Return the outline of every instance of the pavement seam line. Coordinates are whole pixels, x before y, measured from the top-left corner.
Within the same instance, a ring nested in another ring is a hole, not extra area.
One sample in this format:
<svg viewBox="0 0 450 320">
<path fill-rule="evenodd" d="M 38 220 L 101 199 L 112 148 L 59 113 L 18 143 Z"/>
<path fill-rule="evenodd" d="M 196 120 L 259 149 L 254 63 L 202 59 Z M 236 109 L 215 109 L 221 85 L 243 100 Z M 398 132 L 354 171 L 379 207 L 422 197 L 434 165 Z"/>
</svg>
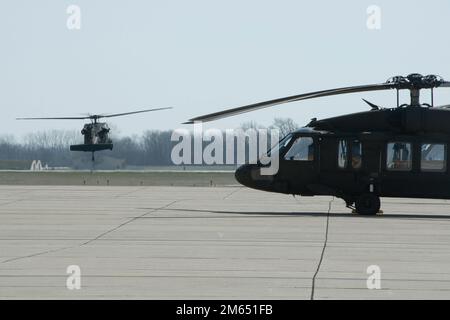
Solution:
<svg viewBox="0 0 450 320">
<path fill-rule="evenodd" d="M 139 216 L 131 218 L 119 225 L 109 230 L 104 232 L 96 237 L 81 244 L 80 247 L 86 245 L 90 244 L 92 242 L 102 238 L 104 236 L 115 231 L 128 224 L 151 213 L 157 212 L 157 211 L 161 210 L 166 209 L 170 206 L 180 201 L 178 200 L 174 200 L 176 201 L 173 201 L 168 204 L 158 208 L 153 209 Z"/>
<path fill-rule="evenodd" d="M 245 187 L 239 187 L 235 190 L 234 190 L 223 198 L 223 200 L 225 200 L 231 196 L 235 193 L 242 189 L 243 188 Z"/>
<path fill-rule="evenodd" d="M 118 226 L 103 233 L 95 238 L 85 242 L 79 245 L 77 245 L 65 247 L 49 250 L 43 251 L 36 253 L 28 255 L 18 257 L 10 258 L 1 262 L 1 264 L 15 261 L 23 259 L 30 258 L 46 254 L 75 248 L 83 246 L 88 244 L 94 241 L 99 239 L 105 235 L 112 232 L 129 223 L 130 223 L 135 220 L 143 217 L 148 214 L 155 212 L 159 210 L 164 209 L 179 201 L 180 200 L 176 200 L 166 205 L 159 208 L 152 209 L 151 211 L 147 212 L 140 216 L 132 218 Z"/>
<path fill-rule="evenodd" d="M 320 258 L 314 275 L 312 279 L 311 295 L 310 300 L 314 300 L 315 286 L 315 284 L 316 278 L 320 270 L 320 268 L 322 264 L 328 240 L 329 222 L 330 215 L 332 203 L 333 202 L 335 198 L 334 197 L 329 201 L 329 205 L 328 209 L 326 222 L 325 237 L 323 246 Z"/>
<path fill-rule="evenodd" d="M 16 257 L 5 260 L 1 262 L 2 264 L 23 259 L 30 258 L 42 255 L 49 253 L 60 251 L 72 248 L 74 248 L 74 246 L 70 246 L 72 247 L 66 247 L 49 250 L 44 251 L 33 254 L 28 255 L 24 256 Z"/>
<path fill-rule="evenodd" d="M 125 196 L 130 195 L 132 194 L 146 189 L 148 187 L 142 187 L 140 188 L 139 188 L 135 190 L 129 192 L 123 193 L 121 193 L 116 196 L 115 195 L 115 199 L 117 199 Z"/>
</svg>

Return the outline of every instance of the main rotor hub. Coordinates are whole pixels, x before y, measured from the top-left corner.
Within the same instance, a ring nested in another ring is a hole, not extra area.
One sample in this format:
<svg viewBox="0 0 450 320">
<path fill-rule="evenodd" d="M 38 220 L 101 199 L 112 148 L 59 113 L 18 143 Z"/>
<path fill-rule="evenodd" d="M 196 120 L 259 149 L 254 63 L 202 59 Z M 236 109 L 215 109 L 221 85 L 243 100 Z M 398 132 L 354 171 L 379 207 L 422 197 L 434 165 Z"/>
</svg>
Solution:
<svg viewBox="0 0 450 320">
<path fill-rule="evenodd" d="M 428 75 L 424 76 L 418 73 L 412 73 L 405 77 L 403 76 L 395 76 L 387 80 L 385 84 L 392 84 L 397 91 L 397 106 L 399 106 L 399 101 L 398 90 L 406 89 L 410 90 L 410 106 L 421 106 L 420 99 L 420 89 L 432 89 L 432 98 L 431 105 L 425 104 L 428 106 L 433 106 L 434 102 L 433 95 L 433 89 L 439 87 L 445 82 L 443 78 L 439 76 L 435 75 Z"/>
<path fill-rule="evenodd" d="M 387 80 L 386 83 L 396 85 L 397 89 L 429 89 L 438 87 L 445 81 L 442 77 L 435 75 L 428 75 L 424 76 L 418 73 L 414 73 L 407 76 L 395 76 Z"/>
<path fill-rule="evenodd" d="M 90 118 L 92 122 L 96 124 L 101 117 L 100 115 L 90 115 Z"/>
</svg>

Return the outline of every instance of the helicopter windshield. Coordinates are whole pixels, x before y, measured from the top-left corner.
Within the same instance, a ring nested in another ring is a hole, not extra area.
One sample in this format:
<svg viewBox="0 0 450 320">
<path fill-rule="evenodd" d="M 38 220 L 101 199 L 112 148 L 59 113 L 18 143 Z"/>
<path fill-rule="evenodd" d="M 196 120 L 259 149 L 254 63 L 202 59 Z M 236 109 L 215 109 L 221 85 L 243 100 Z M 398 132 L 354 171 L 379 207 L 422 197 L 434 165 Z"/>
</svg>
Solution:
<svg viewBox="0 0 450 320">
<path fill-rule="evenodd" d="M 314 147 L 313 138 L 311 137 L 299 136 L 293 143 L 289 150 L 284 157 L 285 160 L 306 161 L 314 161 Z"/>
<path fill-rule="evenodd" d="M 283 138 L 272 148 L 268 151 L 266 156 L 270 156 L 274 152 L 282 150 L 288 145 L 292 138 L 292 134 L 290 133 Z"/>
</svg>

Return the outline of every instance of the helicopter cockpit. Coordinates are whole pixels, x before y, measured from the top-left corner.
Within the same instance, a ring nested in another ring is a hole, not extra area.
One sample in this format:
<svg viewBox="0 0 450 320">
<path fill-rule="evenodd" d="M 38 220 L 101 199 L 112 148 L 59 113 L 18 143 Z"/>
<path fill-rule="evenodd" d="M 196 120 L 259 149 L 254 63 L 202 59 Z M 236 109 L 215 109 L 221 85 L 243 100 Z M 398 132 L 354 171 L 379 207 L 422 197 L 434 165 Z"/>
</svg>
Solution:
<svg viewBox="0 0 450 320">
<path fill-rule="evenodd" d="M 268 157 L 276 151 L 279 153 L 280 160 L 297 161 L 314 161 L 314 154 L 315 150 L 314 147 L 315 143 L 313 137 L 321 134 L 325 132 L 323 132 L 304 127 L 294 132 L 288 134 L 277 143 L 267 154 Z"/>
<path fill-rule="evenodd" d="M 288 178 L 295 179 L 296 184 L 302 185 L 309 180 L 316 174 L 319 160 L 317 143 L 320 135 L 327 133 L 306 128 L 302 128 L 294 132 L 290 133 L 280 140 L 278 144 L 271 149 L 263 158 L 266 158 L 256 164 L 245 164 L 238 168 L 235 174 L 237 181 L 246 186 L 257 189 L 264 190 L 273 191 L 277 190 L 283 193 L 287 193 L 292 189 L 286 182 Z M 273 168 L 274 163 L 272 158 L 269 165 L 267 157 L 271 157 L 276 156 L 274 152 L 278 152 L 277 159 L 278 168 L 275 174 L 264 174 L 261 169 L 264 167 L 269 167 Z"/>
<path fill-rule="evenodd" d="M 284 153 L 287 146 L 288 146 L 292 139 L 293 135 L 292 133 L 289 133 L 276 144 L 268 151 L 266 155 L 263 155 L 263 157 L 268 157 L 272 154 L 276 152 L 280 153 Z"/>
<path fill-rule="evenodd" d="M 314 161 L 314 142 L 312 137 L 308 136 L 299 136 L 295 138 L 295 139 L 288 150 L 283 157 L 285 160 L 296 161 Z"/>
<path fill-rule="evenodd" d="M 109 134 L 110 129 L 106 123 L 87 123 L 89 124 L 85 124 L 81 132 L 83 134 L 84 138 L 84 144 L 107 144 L 112 143 L 111 139 L 110 139 L 108 134 Z"/>
</svg>

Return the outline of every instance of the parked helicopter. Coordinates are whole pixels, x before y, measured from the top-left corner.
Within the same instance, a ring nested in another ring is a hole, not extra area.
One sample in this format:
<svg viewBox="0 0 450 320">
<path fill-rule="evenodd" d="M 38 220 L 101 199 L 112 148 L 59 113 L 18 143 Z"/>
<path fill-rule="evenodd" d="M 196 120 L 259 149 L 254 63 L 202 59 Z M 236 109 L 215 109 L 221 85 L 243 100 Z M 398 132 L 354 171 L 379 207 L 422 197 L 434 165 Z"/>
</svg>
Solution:
<svg viewBox="0 0 450 320">
<path fill-rule="evenodd" d="M 17 118 L 17 120 L 86 120 L 88 119 L 92 122 L 85 124 L 81 132 L 84 137 L 84 143 L 70 146 L 70 151 L 92 152 L 92 161 L 95 161 L 94 153 L 97 151 L 108 150 L 113 150 L 113 143 L 109 136 L 110 130 L 106 122 L 98 122 L 99 119 L 106 118 L 116 117 L 135 114 L 163 110 L 172 109 L 169 107 L 164 108 L 151 109 L 115 114 L 108 114 L 92 115 L 77 117 L 55 117 L 33 118 Z"/>
<path fill-rule="evenodd" d="M 241 165 L 234 174 L 239 183 L 248 187 L 266 191 L 305 196 L 330 195 L 343 199 L 348 207 L 363 215 L 374 215 L 380 211 L 380 197 L 432 198 L 441 199 L 450 199 L 450 172 L 447 163 L 450 140 L 450 106 L 434 107 L 434 88 L 450 88 L 450 82 L 434 75 L 423 76 L 419 74 L 411 74 L 407 76 L 396 76 L 389 79 L 384 83 L 340 88 L 297 95 L 226 110 L 190 119 L 187 123 L 211 121 L 238 114 L 285 103 L 322 97 L 368 91 L 397 90 L 397 106 L 393 108 L 382 108 L 363 99 L 370 106 L 371 110 L 319 120 L 314 118 L 304 127 L 287 135 L 279 142 L 279 169 L 277 175 L 265 176 L 260 174 L 261 163 Z M 422 89 L 431 89 L 431 103 L 420 103 L 420 93 Z M 410 104 L 400 104 L 399 90 L 410 90 Z"/>
</svg>

